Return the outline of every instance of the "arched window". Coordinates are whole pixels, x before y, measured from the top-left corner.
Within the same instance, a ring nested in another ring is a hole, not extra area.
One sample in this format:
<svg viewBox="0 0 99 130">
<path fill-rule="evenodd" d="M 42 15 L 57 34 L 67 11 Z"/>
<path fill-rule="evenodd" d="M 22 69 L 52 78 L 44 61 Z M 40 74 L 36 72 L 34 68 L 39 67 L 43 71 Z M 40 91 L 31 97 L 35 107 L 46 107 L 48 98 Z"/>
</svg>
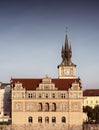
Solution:
<svg viewBox="0 0 99 130">
<path fill-rule="evenodd" d="M 45 111 L 49 111 L 49 103 L 45 103 Z"/>
<path fill-rule="evenodd" d="M 63 116 L 62 119 L 62 123 L 66 123 L 66 117 Z"/>
<path fill-rule="evenodd" d="M 31 117 L 32 116 L 28 117 L 28 122 L 31 123 L 33 122 L 33 118 Z"/>
<path fill-rule="evenodd" d="M 39 103 L 38 106 L 38 111 L 42 111 L 42 103 Z"/>
<path fill-rule="evenodd" d="M 56 117 L 52 117 L 52 123 L 56 123 Z"/>
<path fill-rule="evenodd" d="M 49 117 L 45 117 L 45 123 L 49 123 Z"/>
<path fill-rule="evenodd" d="M 38 123 L 42 123 L 42 117 L 38 117 Z"/>
<path fill-rule="evenodd" d="M 52 111 L 56 111 L 56 103 L 52 103 Z"/>
</svg>

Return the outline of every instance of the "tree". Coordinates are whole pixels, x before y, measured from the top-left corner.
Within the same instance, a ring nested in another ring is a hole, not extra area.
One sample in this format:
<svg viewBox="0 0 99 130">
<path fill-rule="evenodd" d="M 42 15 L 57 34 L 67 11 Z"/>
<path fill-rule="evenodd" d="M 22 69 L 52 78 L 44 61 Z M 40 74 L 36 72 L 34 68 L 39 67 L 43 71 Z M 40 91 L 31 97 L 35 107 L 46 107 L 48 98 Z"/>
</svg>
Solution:
<svg viewBox="0 0 99 130">
<path fill-rule="evenodd" d="M 84 108 L 83 106 L 83 112 L 87 113 L 88 121 L 88 122 L 92 122 L 90 121 L 94 120 L 95 117 L 93 108 L 89 106 L 85 106 Z"/>
<path fill-rule="evenodd" d="M 99 105 L 97 105 L 94 107 L 94 111 L 95 119 L 96 123 L 99 123 Z"/>
</svg>

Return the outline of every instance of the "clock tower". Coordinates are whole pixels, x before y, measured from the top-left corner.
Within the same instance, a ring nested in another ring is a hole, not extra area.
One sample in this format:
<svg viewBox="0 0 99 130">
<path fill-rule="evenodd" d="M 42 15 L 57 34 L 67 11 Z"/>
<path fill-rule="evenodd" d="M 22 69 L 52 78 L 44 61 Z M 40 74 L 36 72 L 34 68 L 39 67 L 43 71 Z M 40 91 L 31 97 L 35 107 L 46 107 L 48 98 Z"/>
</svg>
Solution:
<svg viewBox="0 0 99 130">
<path fill-rule="evenodd" d="M 62 59 L 62 61 L 60 65 L 58 65 L 58 75 L 60 79 L 63 79 L 68 78 L 66 79 L 71 78 L 75 78 L 76 76 L 76 65 L 74 63 L 73 64 L 71 60 L 72 54 L 71 44 L 70 46 L 68 42 L 68 37 L 66 33 L 65 43 L 63 47 L 62 45 L 61 55 Z"/>
</svg>

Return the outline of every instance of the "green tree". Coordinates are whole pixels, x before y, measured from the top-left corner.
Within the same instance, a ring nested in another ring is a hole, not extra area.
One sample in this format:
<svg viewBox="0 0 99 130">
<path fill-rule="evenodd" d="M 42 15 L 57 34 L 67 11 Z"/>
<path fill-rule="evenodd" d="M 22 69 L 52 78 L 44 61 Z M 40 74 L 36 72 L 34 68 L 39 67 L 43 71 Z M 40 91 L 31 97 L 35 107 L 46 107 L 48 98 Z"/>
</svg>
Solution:
<svg viewBox="0 0 99 130">
<path fill-rule="evenodd" d="M 84 108 L 83 106 L 83 112 L 87 113 L 88 121 L 88 122 L 92 122 L 90 121 L 94 120 L 95 116 L 94 113 L 94 109 L 93 108 L 89 106 L 85 106 Z"/>
<path fill-rule="evenodd" d="M 97 105 L 94 107 L 94 111 L 95 119 L 96 123 L 99 123 L 99 105 Z"/>
</svg>

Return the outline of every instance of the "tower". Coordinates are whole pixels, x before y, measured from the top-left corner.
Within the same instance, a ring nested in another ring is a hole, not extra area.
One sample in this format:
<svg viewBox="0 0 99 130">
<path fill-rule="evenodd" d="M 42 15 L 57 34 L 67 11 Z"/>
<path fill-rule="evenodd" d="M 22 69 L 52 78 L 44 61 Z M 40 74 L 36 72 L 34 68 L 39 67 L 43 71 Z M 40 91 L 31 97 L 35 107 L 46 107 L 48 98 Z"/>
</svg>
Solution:
<svg viewBox="0 0 99 130">
<path fill-rule="evenodd" d="M 62 45 L 61 55 L 62 59 L 62 61 L 60 65 L 58 65 L 58 76 L 61 80 L 62 77 L 62 79 L 69 78 L 75 78 L 76 76 L 76 65 L 71 61 L 72 55 L 72 50 L 71 45 L 69 45 L 68 41 L 68 37 L 66 33 L 65 43 L 63 47 Z"/>
</svg>

